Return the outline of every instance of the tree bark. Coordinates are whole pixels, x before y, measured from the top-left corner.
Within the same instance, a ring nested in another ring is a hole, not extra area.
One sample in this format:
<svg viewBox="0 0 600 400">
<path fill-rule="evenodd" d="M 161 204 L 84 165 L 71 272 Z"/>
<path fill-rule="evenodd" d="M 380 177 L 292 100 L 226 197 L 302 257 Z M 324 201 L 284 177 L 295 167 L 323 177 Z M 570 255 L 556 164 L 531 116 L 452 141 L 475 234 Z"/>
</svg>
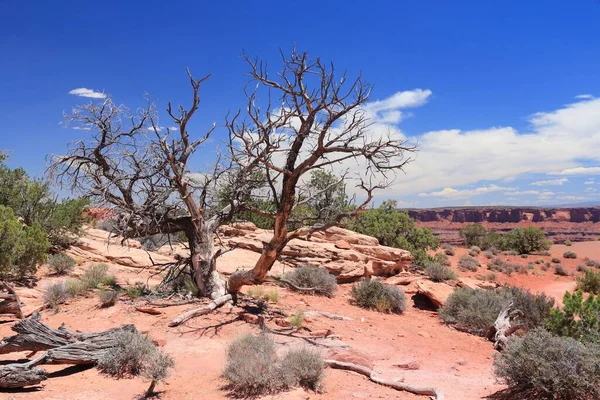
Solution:
<svg viewBox="0 0 600 400">
<path fill-rule="evenodd" d="M 27 386 L 37 385 L 42 381 L 48 379 L 46 371 L 40 368 L 31 367 L 26 364 L 11 364 L 0 367 L 0 389 L 8 389 L 21 388 Z"/>
<path fill-rule="evenodd" d="M 170 327 L 174 327 L 180 325 L 186 321 L 192 318 L 206 314 L 212 311 L 228 302 L 232 300 L 232 294 L 228 294 L 215 299 L 208 304 L 202 307 L 190 310 L 182 314 L 171 321 L 168 325 Z"/>
<path fill-rule="evenodd" d="M 494 344 L 494 348 L 499 351 L 503 350 L 506 346 L 509 336 L 521 327 L 519 325 L 513 326 L 512 323 L 513 319 L 517 316 L 521 316 L 524 314 L 519 310 L 511 310 L 513 306 L 513 302 L 511 302 L 501 310 L 494 324 L 494 333 L 493 338 Z"/>
</svg>

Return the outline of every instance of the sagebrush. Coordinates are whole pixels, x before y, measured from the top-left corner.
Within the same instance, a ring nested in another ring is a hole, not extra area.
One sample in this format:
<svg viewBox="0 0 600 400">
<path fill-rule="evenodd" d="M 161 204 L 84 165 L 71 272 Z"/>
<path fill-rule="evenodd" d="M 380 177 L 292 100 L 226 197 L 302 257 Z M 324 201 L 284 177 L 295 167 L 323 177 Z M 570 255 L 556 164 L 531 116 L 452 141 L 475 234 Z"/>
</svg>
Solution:
<svg viewBox="0 0 600 400">
<path fill-rule="evenodd" d="M 337 283 L 336 278 L 325 269 L 311 266 L 305 266 L 300 266 L 294 269 L 285 275 L 285 280 L 289 281 L 298 287 L 306 289 L 313 288 L 315 293 L 330 297 L 334 296 L 337 289 Z"/>
<path fill-rule="evenodd" d="M 378 280 L 369 278 L 364 278 L 358 283 L 353 286 L 351 292 L 352 297 L 357 305 L 364 308 L 377 310 L 381 312 L 387 312 L 402 313 L 406 308 L 406 300 L 404 292 L 398 288 L 387 285 Z"/>
</svg>

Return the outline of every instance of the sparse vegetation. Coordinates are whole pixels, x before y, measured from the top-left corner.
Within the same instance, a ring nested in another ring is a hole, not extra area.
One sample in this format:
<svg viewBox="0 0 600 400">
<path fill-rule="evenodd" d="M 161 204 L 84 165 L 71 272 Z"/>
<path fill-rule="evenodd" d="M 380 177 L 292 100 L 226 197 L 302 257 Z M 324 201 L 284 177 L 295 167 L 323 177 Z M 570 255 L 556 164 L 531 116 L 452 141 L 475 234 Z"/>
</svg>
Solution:
<svg viewBox="0 0 600 400">
<path fill-rule="evenodd" d="M 489 260 L 493 259 L 494 258 L 494 254 L 493 252 L 488 250 L 483 253 L 485 257 Z"/>
<path fill-rule="evenodd" d="M 48 264 L 52 272 L 57 275 L 65 275 L 72 272 L 76 264 L 75 260 L 71 257 L 67 255 L 62 253 L 58 253 L 51 256 L 48 261 Z"/>
<path fill-rule="evenodd" d="M 595 260 L 590 259 L 586 257 L 585 261 L 587 266 L 591 267 L 600 268 L 600 262 Z"/>
<path fill-rule="evenodd" d="M 149 338 L 136 331 L 125 331 L 117 332 L 116 345 L 110 348 L 98 362 L 98 366 L 100 370 L 110 375 L 117 377 L 124 377 L 130 375 L 140 375 L 152 381 L 146 394 L 152 394 L 156 383 L 166 378 L 170 369 L 174 366 L 173 359 L 156 347 Z"/>
<path fill-rule="evenodd" d="M 434 262 L 429 262 L 425 267 L 425 273 L 429 276 L 432 281 L 437 282 L 442 282 L 448 280 L 456 279 L 456 274 L 450 269 L 438 263 Z"/>
<path fill-rule="evenodd" d="M 460 236 L 464 239 L 467 246 L 476 246 L 483 250 L 487 250 L 493 248 L 498 248 L 505 251 L 513 251 L 517 254 L 529 254 L 549 249 L 550 243 L 545 238 L 544 232 L 538 228 L 534 227 L 522 228 L 516 228 L 505 234 L 501 234 L 493 231 L 487 231 L 484 227 L 479 224 L 472 224 L 460 230 Z"/>
<path fill-rule="evenodd" d="M 563 297 L 563 307 L 559 309 L 552 309 L 548 318 L 546 319 L 545 326 L 547 330 L 557 335 L 570 337 L 576 340 L 587 343 L 596 343 L 600 342 L 600 296 L 595 296 L 591 294 L 584 300 L 583 290 L 579 289 L 574 295 L 566 291 Z"/>
<path fill-rule="evenodd" d="M 459 259 L 458 266 L 461 270 L 476 271 L 477 271 L 480 266 L 480 264 L 476 259 L 469 255 L 464 255 Z"/>
<path fill-rule="evenodd" d="M 586 270 L 583 276 L 577 279 L 577 288 L 582 290 L 587 293 L 600 294 L 600 271 Z"/>
<path fill-rule="evenodd" d="M 293 386 L 300 386 L 314 391 L 318 390 L 324 377 L 324 370 L 325 364 L 323 358 L 320 353 L 315 350 L 306 348 L 301 348 L 289 350 L 281 361 L 281 369 L 288 377 L 284 380 Z"/>
<path fill-rule="evenodd" d="M 572 246 L 572 242 L 571 240 L 567 240 L 563 243 L 567 246 Z"/>
<path fill-rule="evenodd" d="M 554 256 L 551 260 L 552 263 L 558 264 L 562 261 L 559 258 L 555 257 Z"/>
<path fill-rule="evenodd" d="M 406 303 L 405 294 L 399 288 L 387 285 L 378 280 L 369 278 L 364 278 L 357 284 L 353 285 L 351 293 L 356 304 L 361 307 L 369 309 L 375 309 L 381 312 L 387 312 L 402 313 L 406 308 Z"/>
<path fill-rule="evenodd" d="M 54 309 L 57 309 L 59 305 L 64 303 L 68 300 L 69 296 L 64 281 L 60 281 L 48 285 L 45 287 L 43 297 L 44 303 Z"/>
<path fill-rule="evenodd" d="M 120 295 L 120 291 L 111 289 L 105 290 L 107 289 L 103 289 L 99 291 L 98 296 L 100 301 L 101 307 L 105 308 L 110 307 L 115 305 Z"/>
<path fill-rule="evenodd" d="M 556 264 L 554 268 L 554 272 L 556 275 L 563 276 L 568 276 L 569 274 L 567 270 L 560 264 Z"/>
<path fill-rule="evenodd" d="M 265 301 L 268 301 L 276 303 L 280 301 L 280 296 L 278 291 L 275 287 L 267 292 L 263 286 L 255 286 L 247 289 L 247 295 L 254 298 Z"/>
<path fill-rule="evenodd" d="M 65 284 L 67 292 L 70 296 L 74 297 L 79 295 L 86 291 L 87 289 L 84 283 L 79 279 L 68 279 Z"/>
<path fill-rule="evenodd" d="M 524 289 L 507 286 L 494 291 L 478 289 L 457 288 L 439 311 L 440 317 L 448 324 L 457 326 L 474 334 L 483 335 L 493 324 L 502 308 L 512 301 L 514 308 L 523 311 L 524 316 L 517 322 L 530 329 L 542 325 L 554 303 L 553 299 L 548 297 L 544 294 L 535 295 Z"/>
<path fill-rule="evenodd" d="M 298 311 L 290 316 L 288 320 L 289 320 L 291 326 L 296 329 L 301 328 L 304 322 L 304 314 L 302 311 Z"/>
<path fill-rule="evenodd" d="M 587 346 L 570 338 L 554 336 L 550 333 L 542 329 L 536 329 L 521 337 L 516 337 L 510 340 L 505 350 L 497 355 L 494 362 L 494 371 L 497 376 L 505 381 L 511 391 L 511 398 L 534 399 L 571 400 L 578 399 L 583 400 L 600 398 L 600 374 L 598 373 L 600 356 L 600 346 Z"/>
<path fill-rule="evenodd" d="M 492 271 L 500 272 L 510 276 L 513 272 L 524 273 L 528 272 L 526 268 L 520 264 L 516 263 L 512 263 L 505 261 L 498 257 L 487 264 L 487 268 Z"/>
<path fill-rule="evenodd" d="M 449 266 L 451 265 L 451 262 L 447 255 L 443 253 L 438 253 L 434 255 L 431 262 L 438 263 L 442 265 Z M 425 265 L 426 266 L 428 263 L 425 264 Z"/>
<path fill-rule="evenodd" d="M 315 293 L 324 295 L 329 297 L 333 297 L 337 289 L 337 283 L 336 278 L 325 269 L 311 266 L 301 266 L 292 270 L 292 271 L 285 275 L 285 279 L 291 282 L 295 285 L 302 288 L 315 288 Z"/>
<path fill-rule="evenodd" d="M 443 245 L 444 254 L 448 256 L 454 256 L 455 254 L 455 250 L 453 246 L 449 245 L 445 245 L 444 247 Z"/>
<path fill-rule="evenodd" d="M 82 282 L 87 289 L 97 288 L 101 284 L 105 283 L 109 277 L 107 274 L 108 270 L 108 266 L 105 264 L 94 264 L 87 269 L 82 276 L 81 279 Z"/>
<path fill-rule="evenodd" d="M 568 251 L 563 254 L 564 259 L 565 258 L 572 259 L 576 259 L 577 257 L 576 253 L 571 251 Z"/>
</svg>

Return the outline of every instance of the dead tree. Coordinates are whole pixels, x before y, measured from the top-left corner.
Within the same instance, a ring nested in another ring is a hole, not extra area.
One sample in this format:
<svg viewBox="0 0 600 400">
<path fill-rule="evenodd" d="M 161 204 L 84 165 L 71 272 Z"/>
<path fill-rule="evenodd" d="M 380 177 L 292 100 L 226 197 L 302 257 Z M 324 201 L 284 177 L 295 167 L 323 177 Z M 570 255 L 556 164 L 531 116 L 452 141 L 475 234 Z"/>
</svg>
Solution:
<svg viewBox="0 0 600 400">
<path fill-rule="evenodd" d="M 169 102 L 167 112 L 177 129 L 159 127 L 158 112 L 149 100 L 147 106 L 134 112 L 122 105 L 117 105 L 109 98 L 99 103 L 94 102 L 74 108 L 71 113 L 65 115 L 65 123 L 84 132 L 89 132 L 88 137 L 72 144 L 67 155 L 53 157 L 50 172 L 61 183 L 69 184 L 71 189 L 91 198 L 98 204 L 104 204 L 114 209 L 117 215 L 116 233 L 125 238 L 134 238 L 157 234 L 172 234 L 183 232 L 188 240 L 190 257 L 166 266 L 169 279 L 183 273 L 189 273 L 199 288 L 199 295 L 216 299 L 226 294 L 226 284 L 216 271 L 216 260 L 220 252 L 213 249 L 213 235 L 218 226 L 230 217 L 234 203 L 222 209 L 215 209 L 213 199 L 221 176 L 231 170 L 220 156 L 210 168 L 194 175 L 188 166 L 189 159 L 209 138 L 214 129 L 214 125 L 203 135 L 193 138 L 188 131 L 188 124 L 199 108 L 200 101 L 199 88 L 209 76 L 196 80 L 188 71 L 192 92 L 192 102 L 188 109 L 180 106 L 175 111 Z"/>
<path fill-rule="evenodd" d="M 0 316 L 11 316 L 16 317 L 20 319 L 24 317 L 20 306 L 20 299 L 16 293 L 7 283 L 0 281 Z"/>
<path fill-rule="evenodd" d="M 230 150 L 234 163 L 238 169 L 252 168 L 261 171 L 265 178 L 267 191 L 262 194 L 273 204 L 275 211 L 269 212 L 244 204 L 245 209 L 272 219 L 274 232 L 272 239 L 265 244 L 260 258 L 252 270 L 235 272 L 229 279 L 229 291 L 235 294 L 243 285 L 259 283 L 264 279 L 286 245 L 292 239 L 326 229 L 339 223 L 346 217 L 354 216 L 365 208 L 372 198 L 374 190 L 388 187 L 397 171 L 401 171 L 410 159 L 404 155 L 417 149 L 396 132 L 373 132 L 365 108 L 371 92 L 371 86 L 360 77 L 349 81 L 345 73 L 335 74 L 334 66 L 325 64 L 319 59 L 311 60 L 306 53 L 298 53 L 294 50 L 289 57 L 282 55 L 283 69 L 273 77 L 267 73 L 266 63 L 245 57 L 250 69 L 251 80 L 247 94 L 246 119 L 239 113 L 227 121 L 230 139 Z M 329 220 L 318 223 L 308 220 L 294 221 L 294 211 L 314 198 L 319 193 L 305 193 L 302 189 L 311 171 L 331 170 L 340 177 L 336 185 L 354 179 L 355 186 L 362 196 L 362 201 L 351 211 L 340 210 L 336 213 L 328 212 Z M 308 228 L 289 230 L 291 222 Z M 352 177 L 349 170 L 361 171 Z"/>
</svg>

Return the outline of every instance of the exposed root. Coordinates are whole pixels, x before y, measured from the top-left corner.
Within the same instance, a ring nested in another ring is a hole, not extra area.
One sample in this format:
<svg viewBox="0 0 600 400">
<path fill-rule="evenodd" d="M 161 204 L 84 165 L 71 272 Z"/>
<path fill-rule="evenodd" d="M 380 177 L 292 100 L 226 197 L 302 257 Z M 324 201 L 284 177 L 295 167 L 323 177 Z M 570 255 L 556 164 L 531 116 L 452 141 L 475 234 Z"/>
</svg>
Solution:
<svg viewBox="0 0 600 400">
<path fill-rule="evenodd" d="M 404 383 L 385 380 L 380 378 L 375 375 L 374 371 L 367 367 L 361 365 L 333 360 L 328 360 L 324 360 L 326 365 L 332 368 L 346 370 L 355 372 L 367 377 L 372 381 L 378 384 L 392 388 L 401 391 L 406 391 L 414 394 L 431 396 L 433 399 L 440 400 L 444 400 L 444 395 L 439 389 L 430 387 L 421 387 L 409 385 Z"/>
<path fill-rule="evenodd" d="M 227 294 L 211 301 L 211 302 L 204 306 L 199 308 L 190 310 L 173 319 L 168 325 L 170 327 L 175 327 L 180 325 L 190 319 L 199 316 L 204 315 L 210 312 L 232 300 L 232 294 Z"/>
</svg>

